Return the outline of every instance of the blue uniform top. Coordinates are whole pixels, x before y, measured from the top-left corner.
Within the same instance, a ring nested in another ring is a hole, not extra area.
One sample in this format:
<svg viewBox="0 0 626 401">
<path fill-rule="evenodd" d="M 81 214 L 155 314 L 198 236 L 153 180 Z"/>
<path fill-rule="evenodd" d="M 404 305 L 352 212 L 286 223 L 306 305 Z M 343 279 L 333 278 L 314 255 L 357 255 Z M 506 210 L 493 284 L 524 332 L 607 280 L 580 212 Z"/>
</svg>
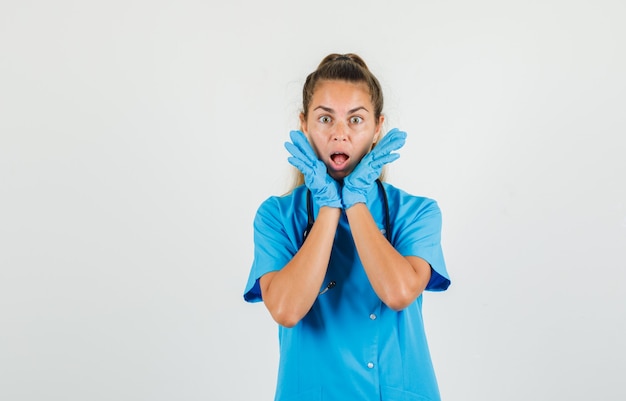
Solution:
<svg viewBox="0 0 626 401">
<path fill-rule="evenodd" d="M 422 315 L 422 296 L 406 308 L 398 312 L 391 309 L 381 302 L 368 280 L 354 244 L 345 213 L 340 218 L 323 288 L 332 280 L 337 285 L 320 295 L 306 316 L 293 328 L 279 327 L 279 341 L 280 355 L 276 400 L 285 401 L 306 401 L 313 400 L 335 401 L 357 400 L 432 401 L 441 400 L 424 331 Z M 286 196 L 269 198 L 260 205 L 254 221 L 254 259 L 243 297 L 248 302 L 262 301 L 259 278 L 269 272 L 279 270 L 291 260 L 303 242 L 303 232 L 307 226 L 306 186 L 299 186 Z M 426 290 L 445 291 L 450 283 L 440 243 L 441 231 L 441 214 L 437 203 L 431 199 L 413 196 L 389 184 L 384 183 L 389 205 L 392 244 L 399 253 L 405 256 L 420 256 L 432 266 L 432 274 Z M 367 205 L 382 232 L 384 232 L 384 206 L 378 189 L 375 185 L 368 195 Z M 314 215 L 320 208 L 314 204 Z"/>
</svg>

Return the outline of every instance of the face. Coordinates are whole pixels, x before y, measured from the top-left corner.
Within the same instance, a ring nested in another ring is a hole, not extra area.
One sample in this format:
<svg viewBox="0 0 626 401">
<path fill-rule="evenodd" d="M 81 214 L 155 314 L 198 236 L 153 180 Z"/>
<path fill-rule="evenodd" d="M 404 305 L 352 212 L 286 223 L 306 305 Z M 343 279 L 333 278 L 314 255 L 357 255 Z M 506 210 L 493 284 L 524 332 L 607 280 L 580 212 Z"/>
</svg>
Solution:
<svg viewBox="0 0 626 401">
<path fill-rule="evenodd" d="M 329 80 L 318 83 L 310 103 L 307 118 L 301 115 L 301 129 L 307 136 L 319 159 L 323 161 L 327 167 L 329 175 L 337 180 L 341 180 L 352 172 L 364 155 L 370 150 L 378 138 L 384 117 L 375 118 L 374 109 L 368 88 L 365 83 L 354 83 L 345 81 Z"/>
</svg>

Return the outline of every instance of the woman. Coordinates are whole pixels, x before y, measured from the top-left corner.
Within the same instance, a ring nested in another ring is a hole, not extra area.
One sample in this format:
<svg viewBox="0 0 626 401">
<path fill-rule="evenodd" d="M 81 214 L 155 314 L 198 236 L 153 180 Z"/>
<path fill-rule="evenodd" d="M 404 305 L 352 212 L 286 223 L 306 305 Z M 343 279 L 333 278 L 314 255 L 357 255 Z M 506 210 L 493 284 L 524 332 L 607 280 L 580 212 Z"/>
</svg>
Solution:
<svg viewBox="0 0 626 401">
<path fill-rule="evenodd" d="M 441 214 L 436 201 L 427 198 L 414 196 L 379 180 L 384 166 L 400 157 L 395 151 L 404 145 L 407 133 L 394 129 L 383 136 L 383 97 L 380 84 L 361 58 L 354 54 L 329 54 L 305 80 L 299 131 L 292 131 L 286 147 L 290 154 L 288 161 L 301 172 L 299 184 L 285 196 L 268 198 L 259 208 L 254 223 L 255 254 L 244 297 L 247 302 L 263 301 L 279 328 L 280 356 L 276 400 L 440 400 L 439 393 L 424 331 L 421 308 L 423 290 L 443 291 L 450 285 L 440 244 Z"/>
</svg>

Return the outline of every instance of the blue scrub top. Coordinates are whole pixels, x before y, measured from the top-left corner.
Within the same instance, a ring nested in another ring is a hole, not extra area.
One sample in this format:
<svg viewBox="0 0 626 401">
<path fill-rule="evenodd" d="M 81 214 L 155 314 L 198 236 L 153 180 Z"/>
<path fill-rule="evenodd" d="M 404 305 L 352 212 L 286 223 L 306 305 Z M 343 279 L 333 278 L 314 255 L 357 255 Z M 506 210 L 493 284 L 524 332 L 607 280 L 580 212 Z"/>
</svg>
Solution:
<svg viewBox="0 0 626 401">
<path fill-rule="evenodd" d="M 276 400 L 284 401 L 335 400 L 383 400 L 430 401 L 441 400 L 425 336 L 422 315 L 422 296 L 406 308 L 398 312 L 387 307 L 377 296 L 367 278 L 354 244 L 346 216 L 344 211 L 340 219 L 323 287 L 333 280 L 337 285 L 320 295 L 307 315 L 293 328 L 279 327 L 279 341 L 280 355 Z M 254 259 L 243 297 L 247 302 L 258 302 L 262 300 L 258 278 L 269 272 L 279 270 L 291 260 L 303 242 L 303 233 L 307 225 L 306 186 L 299 186 L 286 196 L 269 198 L 260 205 L 254 221 Z M 450 283 L 441 247 L 441 212 L 435 200 L 411 195 L 387 183 L 383 183 L 388 198 L 391 224 L 391 243 L 403 256 L 418 256 L 429 262 L 432 268 L 432 275 L 426 289 L 432 291 L 445 291 Z M 384 234 L 384 212 L 382 196 L 375 185 L 368 195 L 367 204 L 380 229 Z M 314 215 L 320 208 L 314 204 Z"/>
</svg>

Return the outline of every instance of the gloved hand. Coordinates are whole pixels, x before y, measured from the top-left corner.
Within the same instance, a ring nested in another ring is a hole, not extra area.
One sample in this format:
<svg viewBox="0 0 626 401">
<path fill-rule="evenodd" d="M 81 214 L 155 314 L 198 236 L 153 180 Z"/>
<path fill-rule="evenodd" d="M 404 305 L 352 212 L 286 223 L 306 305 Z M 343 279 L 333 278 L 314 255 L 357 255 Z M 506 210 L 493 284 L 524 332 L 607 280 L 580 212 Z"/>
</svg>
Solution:
<svg viewBox="0 0 626 401">
<path fill-rule="evenodd" d="M 292 143 L 286 142 L 285 147 L 293 157 L 288 158 L 289 163 L 296 167 L 303 173 L 305 184 L 310 191 L 317 204 L 321 206 L 328 206 L 338 208 L 342 207 L 341 197 L 338 183 L 327 173 L 327 167 L 317 156 L 308 141 L 305 135 L 300 131 L 291 131 L 290 136 Z"/>
<path fill-rule="evenodd" d="M 366 203 L 367 195 L 370 189 L 375 183 L 376 179 L 380 176 L 383 166 L 388 163 L 395 161 L 400 155 L 392 152 L 402 147 L 405 143 L 407 134 L 395 128 L 386 134 L 376 146 L 368 153 L 364 156 L 356 167 L 344 180 L 344 184 L 342 192 L 342 200 L 344 208 L 347 209 L 357 203 Z"/>
</svg>

